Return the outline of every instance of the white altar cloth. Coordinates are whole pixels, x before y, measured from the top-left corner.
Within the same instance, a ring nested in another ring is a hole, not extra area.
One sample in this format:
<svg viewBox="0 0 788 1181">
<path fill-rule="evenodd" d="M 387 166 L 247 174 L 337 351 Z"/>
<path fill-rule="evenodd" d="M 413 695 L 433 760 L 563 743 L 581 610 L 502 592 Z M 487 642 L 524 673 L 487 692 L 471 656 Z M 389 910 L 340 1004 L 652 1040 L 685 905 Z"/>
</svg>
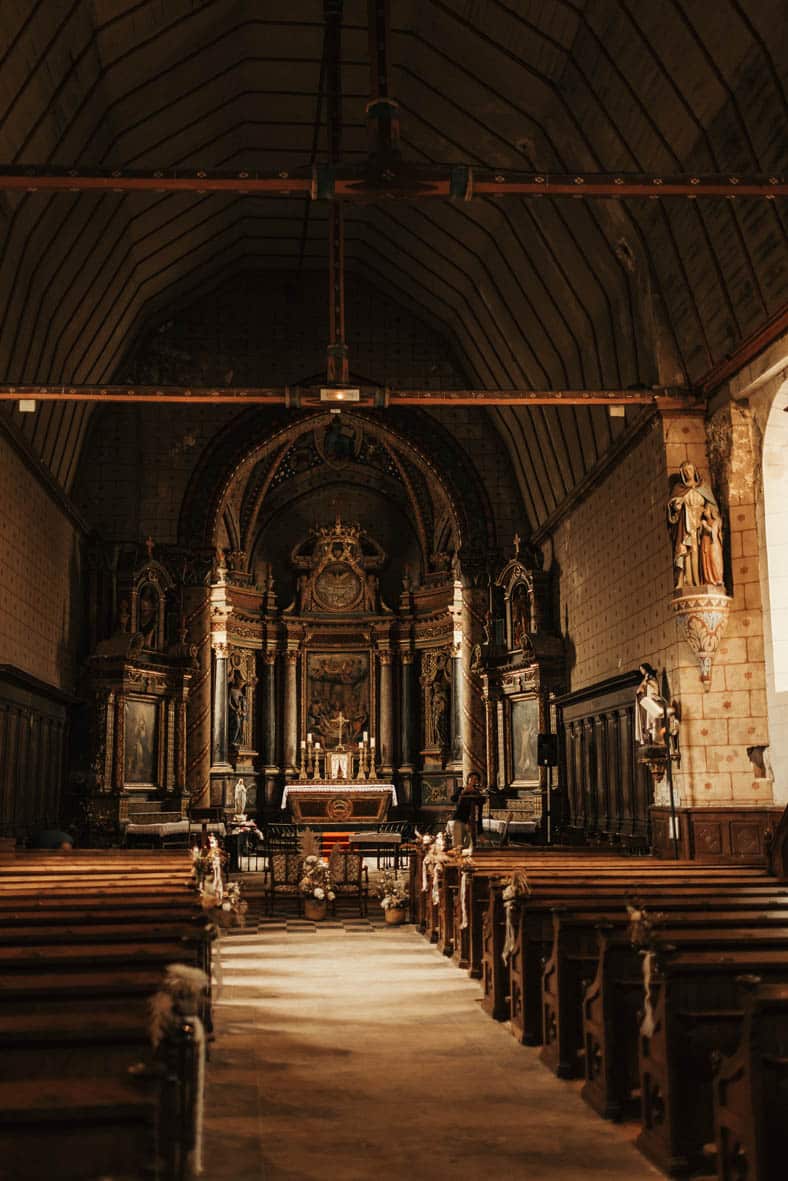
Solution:
<svg viewBox="0 0 788 1181">
<path fill-rule="evenodd" d="M 393 807 L 398 803 L 395 785 L 375 782 L 361 783 L 333 782 L 323 782 L 317 783 L 310 781 L 306 783 L 293 783 L 286 786 L 283 793 L 281 808 L 286 809 L 288 796 L 291 791 L 296 791 L 300 793 L 329 794 L 333 795 L 342 794 L 361 794 L 371 790 L 386 792 L 390 795 L 390 802 Z"/>
</svg>

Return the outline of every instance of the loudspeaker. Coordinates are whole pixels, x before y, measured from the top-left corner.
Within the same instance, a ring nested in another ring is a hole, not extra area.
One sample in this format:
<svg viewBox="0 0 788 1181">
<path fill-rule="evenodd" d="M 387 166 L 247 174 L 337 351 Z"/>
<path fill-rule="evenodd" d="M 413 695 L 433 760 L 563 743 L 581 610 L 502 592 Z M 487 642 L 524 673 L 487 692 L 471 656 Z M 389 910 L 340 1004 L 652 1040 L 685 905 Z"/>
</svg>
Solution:
<svg viewBox="0 0 788 1181">
<path fill-rule="evenodd" d="M 550 733 L 538 733 L 537 760 L 540 766 L 550 767 L 558 765 L 558 735 Z"/>
</svg>

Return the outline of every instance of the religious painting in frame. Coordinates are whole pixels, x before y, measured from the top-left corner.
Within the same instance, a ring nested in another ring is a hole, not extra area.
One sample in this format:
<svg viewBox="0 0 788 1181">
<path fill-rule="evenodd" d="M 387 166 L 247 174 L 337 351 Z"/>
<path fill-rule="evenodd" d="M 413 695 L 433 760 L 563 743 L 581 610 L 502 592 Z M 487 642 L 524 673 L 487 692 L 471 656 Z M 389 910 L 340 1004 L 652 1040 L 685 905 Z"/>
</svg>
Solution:
<svg viewBox="0 0 788 1181">
<path fill-rule="evenodd" d="M 340 728 L 342 745 L 346 747 L 359 744 L 365 731 L 370 731 L 370 661 L 368 652 L 308 652 L 306 663 L 304 713 L 307 733 L 311 733 L 313 742 L 320 742 L 322 749 L 334 749 L 340 744 Z"/>
<path fill-rule="evenodd" d="M 150 699 L 130 698 L 126 702 L 124 740 L 124 785 L 131 787 L 157 787 L 158 702 Z"/>
<path fill-rule="evenodd" d="M 537 697 L 512 698 L 510 705 L 511 713 L 511 738 L 512 782 L 514 786 L 532 786 L 540 783 L 540 775 L 537 752 L 539 727 L 539 701 Z"/>
</svg>

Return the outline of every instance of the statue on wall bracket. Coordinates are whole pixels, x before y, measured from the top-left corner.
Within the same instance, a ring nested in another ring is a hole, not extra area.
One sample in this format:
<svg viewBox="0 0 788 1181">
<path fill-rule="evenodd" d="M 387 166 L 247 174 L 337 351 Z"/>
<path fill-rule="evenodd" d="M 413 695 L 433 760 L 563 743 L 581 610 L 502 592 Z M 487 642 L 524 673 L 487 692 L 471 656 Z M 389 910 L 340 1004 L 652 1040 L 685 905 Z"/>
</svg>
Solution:
<svg viewBox="0 0 788 1181">
<path fill-rule="evenodd" d="M 726 592 L 724 576 L 723 523 L 718 503 L 711 489 L 704 481 L 702 474 L 691 461 L 683 461 L 667 504 L 667 517 L 673 540 L 674 591 L 671 605 L 684 638 L 698 659 L 702 683 L 706 691 L 710 688 L 713 662 L 726 627 L 732 601 Z"/>
</svg>

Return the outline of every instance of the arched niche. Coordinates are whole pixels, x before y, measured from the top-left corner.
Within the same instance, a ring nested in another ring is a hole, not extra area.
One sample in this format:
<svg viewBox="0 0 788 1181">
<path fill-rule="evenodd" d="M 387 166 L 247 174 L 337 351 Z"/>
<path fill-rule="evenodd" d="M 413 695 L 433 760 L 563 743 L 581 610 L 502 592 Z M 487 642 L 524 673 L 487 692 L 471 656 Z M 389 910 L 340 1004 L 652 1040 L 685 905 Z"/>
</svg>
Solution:
<svg viewBox="0 0 788 1181">
<path fill-rule="evenodd" d="M 413 520 L 403 504 L 386 495 L 385 491 L 352 482 L 349 476 L 326 484 L 297 490 L 292 498 L 272 497 L 272 504 L 266 505 L 249 553 L 249 566 L 254 584 L 264 586 L 270 573 L 273 577 L 280 604 L 285 607 L 295 598 L 297 573 L 291 561 L 292 546 L 308 536 L 314 525 L 332 520 L 338 515 L 344 520 L 356 523 L 385 553 L 386 559 L 380 574 L 380 587 L 383 600 L 390 607 L 396 606 L 406 571 L 412 574 L 422 570 L 426 561 Z"/>
<path fill-rule="evenodd" d="M 179 543 L 190 548 L 212 548 L 218 544 L 249 551 L 257 536 L 260 517 L 267 511 L 268 499 L 276 489 L 283 462 L 302 437 L 327 430 L 333 421 L 330 412 L 299 413 L 251 411 L 236 418 L 213 442 L 194 472 L 184 499 L 179 524 Z M 450 434 L 424 412 L 372 414 L 364 411 L 342 412 L 342 422 L 378 443 L 391 457 L 397 479 L 404 485 L 411 507 L 410 514 L 425 552 L 435 545 L 434 521 L 449 514 L 452 546 L 468 557 L 480 558 L 495 547 L 495 527 L 492 511 L 482 481 L 470 457 Z M 356 456 L 351 454 L 325 466 L 329 481 L 344 479 L 355 465 Z M 432 521 L 425 515 L 429 507 Z"/>
</svg>

